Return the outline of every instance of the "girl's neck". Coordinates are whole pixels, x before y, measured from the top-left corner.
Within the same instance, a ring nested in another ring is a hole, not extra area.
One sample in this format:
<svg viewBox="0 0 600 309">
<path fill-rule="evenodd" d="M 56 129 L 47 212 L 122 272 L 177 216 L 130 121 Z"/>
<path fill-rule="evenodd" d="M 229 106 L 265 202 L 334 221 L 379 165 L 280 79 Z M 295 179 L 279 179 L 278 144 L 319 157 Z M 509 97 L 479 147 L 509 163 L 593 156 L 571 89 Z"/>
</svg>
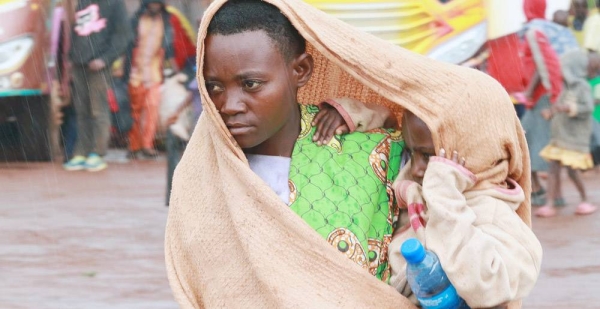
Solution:
<svg viewBox="0 0 600 309">
<path fill-rule="evenodd" d="M 291 158 L 295 144 L 301 131 L 300 119 L 301 117 L 299 106 L 295 109 L 284 126 L 274 135 L 259 145 L 253 148 L 244 149 L 244 153 L 249 154 L 253 154 L 286 157 Z"/>
</svg>

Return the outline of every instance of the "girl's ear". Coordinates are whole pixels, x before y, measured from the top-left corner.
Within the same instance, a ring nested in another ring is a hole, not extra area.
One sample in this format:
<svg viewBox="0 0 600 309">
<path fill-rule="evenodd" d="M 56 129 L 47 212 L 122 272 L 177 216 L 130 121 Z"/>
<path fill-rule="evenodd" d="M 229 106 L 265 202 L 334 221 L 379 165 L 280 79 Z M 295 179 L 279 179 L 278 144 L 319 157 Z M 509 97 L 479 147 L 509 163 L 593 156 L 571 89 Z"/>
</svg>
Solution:
<svg viewBox="0 0 600 309">
<path fill-rule="evenodd" d="M 293 72 L 296 78 L 297 84 L 299 88 L 307 84 L 311 77 L 313 71 L 314 65 L 314 61 L 311 55 L 307 53 L 303 53 L 297 57 L 293 62 Z"/>
</svg>

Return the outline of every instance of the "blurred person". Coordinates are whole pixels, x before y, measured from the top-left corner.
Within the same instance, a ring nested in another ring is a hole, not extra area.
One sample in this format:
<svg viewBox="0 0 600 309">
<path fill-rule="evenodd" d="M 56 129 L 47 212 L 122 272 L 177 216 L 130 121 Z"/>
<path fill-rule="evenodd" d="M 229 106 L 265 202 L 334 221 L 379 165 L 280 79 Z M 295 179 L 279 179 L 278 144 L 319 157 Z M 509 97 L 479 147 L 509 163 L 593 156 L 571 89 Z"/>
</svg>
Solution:
<svg viewBox="0 0 600 309">
<path fill-rule="evenodd" d="M 172 181 L 175 169 L 181 158 L 197 121 L 203 111 L 197 79 L 193 78 L 187 85 L 187 95 L 185 99 L 175 110 L 172 114 L 167 117 L 166 126 L 170 127 L 176 123 L 182 118 L 189 117 L 189 121 L 191 126 L 185 134 L 179 134 L 170 128 L 166 129 L 166 142 L 165 142 L 167 157 L 167 182 L 166 205 L 169 205 L 170 196 L 172 185 Z"/>
<path fill-rule="evenodd" d="M 131 115 L 131 107 L 128 90 L 127 82 L 124 78 L 124 65 L 123 56 L 112 65 L 112 80 L 111 87 L 108 92 L 108 100 L 111 113 L 111 121 L 112 127 L 111 129 L 113 145 L 120 148 L 128 146 L 128 134 L 131 129 L 133 122 Z"/>
<path fill-rule="evenodd" d="M 525 0 L 523 8 L 528 21 L 521 34 L 523 39 L 523 49 L 522 54 L 525 89 L 524 94 L 530 104 L 522 119 L 522 125 L 525 131 L 531 159 L 532 187 L 532 205 L 540 206 L 546 203 L 545 190 L 541 184 L 538 173 L 547 171 L 549 165 L 538 155 L 543 147 L 547 145 L 550 139 L 550 123 L 542 116 L 541 111 L 546 109 L 557 100 L 562 90 L 562 78 L 558 53 L 563 50 L 560 40 L 554 40 L 556 46 L 552 45 L 547 33 L 552 34 L 549 30 L 560 26 L 544 19 L 546 7 L 546 0 Z"/>
<path fill-rule="evenodd" d="M 563 10 L 557 10 L 553 15 L 553 22 L 566 28 L 569 28 L 569 15 L 567 11 Z"/>
<path fill-rule="evenodd" d="M 595 0 L 596 8 L 587 18 L 583 26 L 583 43 L 582 47 L 586 48 L 587 50 L 596 52 L 600 52 L 600 13 L 598 9 L 600 8 L 600 0 Z"/>
<path fill-rule="evenodd" d="M 195 55 L 195 46 L 184 32 L 178 17 L 168 12 L 164 0 L 142 0 L 140 8 L 135 14 L 132 20 L 134 32 L 134 39 L 128 51 L 128 57 L 127 76 L 129 80 L 129 89 L 132 111 L 133 125 L 129 133 L 129 157 L 135 159 L 141 156 L 150 157 L 156 156 L 157 152 L 154 148 L 154 140 L 158 124 L 158 109 L 161 97 L 160 86 L 163 80 L 163 70 L 168 69 L 175 73 L 184 68 L 189 58 Z"/>
<path fill-rule="evenodd" d="M 73 158 L 63 165 L 64 169 L 70 171 L 78 170 L 97 171 L 104 170 L 108 166 L 101 156 L 106 155 L 110 137 L 110 113 L 107 101 L 107 91 L 110 78 L 110 65 L 125 51 L 131 37 L 131 33 L 125 6 L 122 0 L 80 0 L 76 3 L 71 3 L 75 8 L 74 12 L 71 37 L 70 56 L 72 72 L 72 98 L 77 118 L 77 139 Z"/>
<path fill-rule="evenodd" d="M 587 0 L 573 0 L 571 6 L 572 4 L 572 8 L 573 16 L 571 22 L 571 29 L 577 40 L 581 47 L 584 45 L 584 37 L 583 28 L 585 23 L 588 16 L 588 5 Z"/>
<path fill-rule="evenodd" d="M 560 173 L 561 167 L 567 168 L 569 177 L 575 185 L 580 195 L 581 200 L 576 209 L 575 213 L 581 215 L 591 214 L 598 208 L 588 202 L 584 185 L 580 177 L 580 171 L 592 168 L 594 166 L 592 157 L 590 153 L 590 139 L 592 132 L 592 111 L 594 106 L 591 88 L 586 78 L 595 77 L 600 67 L 600 55 L 577 50 L 568 52 L 561 58 L 564 86 L 564 90 L 557 103 L 549 109 L 543 111 L 544 118 L 551 119 L 551 139 L 549 144 L 540 152 L 540 156 L 549 162 L 550 170 L 548 181 L 548 198 L 547 203 L 536 211 L 535 215 L 542 217 L 551 217 L 557 214 L 555 199 L 561 197 L 561 184 Z"/>
</svg>

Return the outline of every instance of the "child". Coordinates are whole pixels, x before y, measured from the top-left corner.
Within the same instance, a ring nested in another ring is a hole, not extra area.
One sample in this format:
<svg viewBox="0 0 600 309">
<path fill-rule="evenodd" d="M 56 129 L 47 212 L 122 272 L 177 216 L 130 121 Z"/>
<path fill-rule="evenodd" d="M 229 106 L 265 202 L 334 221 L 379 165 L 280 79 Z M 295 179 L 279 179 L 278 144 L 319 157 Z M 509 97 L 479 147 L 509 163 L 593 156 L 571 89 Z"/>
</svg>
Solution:
<svg viewBox="0 0 600 309">
<path fill-rule="evenodd" d="M 561 63 L 565 89 L 561 95 L 558 104 L 543 112 L 547 119 L 551 119 L 551 142 L 540 152 L 540 156 L 549 162 L 550 168 L 548 183 L 548 194 L 550 198 L 545 205 L 537 210 L 535 214 L 541 217 L 552 217 L 558 213 L 554 202 L 555 198 L 562 196 L 561 192 L 560 171 L 562 166 L 567 168 L 569 177 L 575 185 L 580 195 L 581 201 L 574 213 L 582 215 L 590 214 L 596 211 L 597 207 L 587 202 L 586 192 L 580 177 L 580 170 L 588 169 L 593 167 L 593 160 L 590 151 L 590 139 L 592 131 L 592 113 L 594 106 L 591 88 L 586 79 L 595 77 L 600 67 L 600 55 L 593 53 L 588 54 L 582 51 L 577 50 L 566 53 L 561 59 Z"/>
<path fill-rule="evenodd" d="M 529 293 L 537 279 L 541 258 L 541 246 L 533 232 L 519 217 L 515 210 L 525 199 L 523 191 L 515 181 L 508 178 L 494 187 L 484 190 L 470 191 L 478 179 L 465 166 L 467 158 L 459 156 L 459 152 L 455 151 L 448 155 L 444 149 L 436 151 L 430 130 L 425 123 L 409 111 L 405 111 L 402 123 L 402 134 L 406 142 L 405 151 L 409 158 L 393 186 L 397 200 L 401 202 L 400 225 L 389 248 L 392 271 L 391 285 L 416 302 L 406 280 L 406 263 L 399 250 L 403 241 L 416 235 L 428 248 L 437 254 L 448 276 L 461 296 L 473 308 L 487 308 L 523 298 Z M 317 123 L 323 132 L 330 132 L 333 128 Z M 334 128 L 341 134 L 350 131 L 344 126 Z M 489 252 L 485 254 L 472 256 L 470 252 Z M 382 112 L 379 119 L 385 119 L 388 113 Z M 377 120 L 368 125 L 377 126 Z"/>
</svg>

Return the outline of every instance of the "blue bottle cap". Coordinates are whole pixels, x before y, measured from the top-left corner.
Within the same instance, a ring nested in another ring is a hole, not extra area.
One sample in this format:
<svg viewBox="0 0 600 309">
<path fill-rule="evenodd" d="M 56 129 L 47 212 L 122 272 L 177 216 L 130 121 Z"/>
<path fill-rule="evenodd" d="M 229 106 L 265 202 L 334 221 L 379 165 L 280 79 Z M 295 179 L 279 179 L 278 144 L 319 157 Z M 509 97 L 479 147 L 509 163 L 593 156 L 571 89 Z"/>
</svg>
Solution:
<svg viewBox="0 0 600 309">
<path fill-rule="evenodd" d="M 423 246 L 420 241 L 415 238 L 410 238 L 403 243 L 400 250 L 402 254 L 408 262 L 413 264 L 420 263 L 425 257 L 426 252 Z"/>
</svg>

